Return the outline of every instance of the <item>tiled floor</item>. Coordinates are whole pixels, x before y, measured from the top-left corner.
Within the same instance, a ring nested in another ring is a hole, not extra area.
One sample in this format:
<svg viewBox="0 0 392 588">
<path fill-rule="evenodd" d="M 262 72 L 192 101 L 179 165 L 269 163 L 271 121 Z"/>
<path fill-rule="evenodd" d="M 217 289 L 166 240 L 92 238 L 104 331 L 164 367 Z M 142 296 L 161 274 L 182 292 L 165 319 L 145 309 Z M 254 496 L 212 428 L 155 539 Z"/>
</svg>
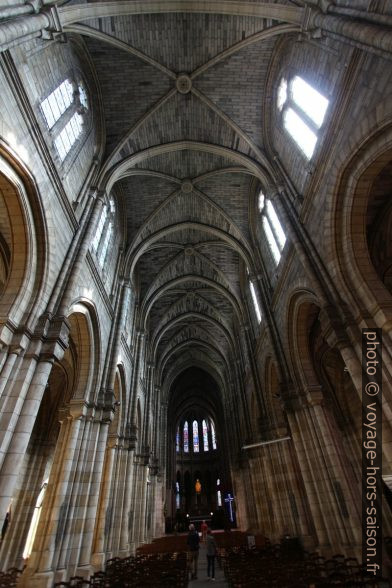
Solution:
<svg viewBox="0 0 392 588">
<path fill-rule="evenodd" d="M 206 548 L 204 544 L 200 544 L 200 547 L 198 563 L 198 578 L 193 580 L 188 583 L 188 588 L 200 588 L 207 587 L 211 588 L 214 586 L 224 587 L 228 587 L 228 584 L 226 580 L 223 572 L 220 568 L 218 564 L 217 559 L 215 559 L 215 581 L 212 581 L 207 578 L 207 563 Z"/>
</svg>

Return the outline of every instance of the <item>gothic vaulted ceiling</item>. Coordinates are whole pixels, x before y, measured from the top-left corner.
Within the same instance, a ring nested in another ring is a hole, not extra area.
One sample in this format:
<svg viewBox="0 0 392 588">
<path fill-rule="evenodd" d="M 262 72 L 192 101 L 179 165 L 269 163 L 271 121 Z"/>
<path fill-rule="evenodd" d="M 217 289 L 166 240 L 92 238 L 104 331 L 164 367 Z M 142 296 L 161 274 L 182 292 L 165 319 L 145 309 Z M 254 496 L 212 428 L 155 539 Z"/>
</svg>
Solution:
<svg viewBox="0 0 392 588">
<path fill-rule="evenodd" d="M 162 381 L 167 376 L 173 378 L 186 366 L 197 365 L 213 370 L 222 381 L 229 372 L 234 360 L 235 340 L 247 317 L 240 285 L 246 266 L 253 272 L 257 269 L 251 254 L 250 205 L 257 185 L 256 170 L 268 171 L 263 134 L 263 110 L 265 86 L 274 49 L 281 36 L 297 29 L 295 24 L 254 16 L 181 11 L 180 7 L 198 3 L 176 3 L 177 11 L 126 14 L 107 9 L 97 18 L 84 18 L 68 26 L 67 33 L 82 34 L 98 75 L 106 129 L 105 163 L 101 178 L 125 202 L 127 237 L 127 267 L 139 291 L 140 328 L 146 330 L 152 357 Z M 76 2 L 71 2 L 62 9 L 75 11 Z"/>
</svg>

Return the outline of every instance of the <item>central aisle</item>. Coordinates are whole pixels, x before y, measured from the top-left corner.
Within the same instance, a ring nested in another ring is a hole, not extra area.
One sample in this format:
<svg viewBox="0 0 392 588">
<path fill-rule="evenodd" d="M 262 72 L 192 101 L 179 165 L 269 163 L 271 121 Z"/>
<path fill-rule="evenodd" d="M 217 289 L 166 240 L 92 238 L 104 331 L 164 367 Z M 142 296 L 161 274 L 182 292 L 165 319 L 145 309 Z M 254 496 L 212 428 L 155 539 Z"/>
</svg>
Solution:
<svg viewBox="0 0 392 588">
<path fill-rule="evenodd" d="M 198 565 L 198 578 L 193 580 L 188 583 L 188 588 L 207 588 L 207 587 L 211 588 L 214 586 L 224 587 L 228 587 L 229 585 L 226 580 L 223 571 L 218 564 L 217 558 L 215 558 L 215 581 L 212 581 L 207 578 L 207 564 L 206 547 L 204 543 L 200 543 L 200 547 Z"/>
</svg>

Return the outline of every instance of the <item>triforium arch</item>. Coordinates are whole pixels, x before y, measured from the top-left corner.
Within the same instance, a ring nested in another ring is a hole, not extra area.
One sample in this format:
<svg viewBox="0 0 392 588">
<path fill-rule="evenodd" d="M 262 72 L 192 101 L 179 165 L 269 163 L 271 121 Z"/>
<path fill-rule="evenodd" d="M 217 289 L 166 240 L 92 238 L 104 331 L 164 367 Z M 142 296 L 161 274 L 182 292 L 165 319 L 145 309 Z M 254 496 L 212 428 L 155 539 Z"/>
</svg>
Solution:
<svg viewBox="0 0 392 588">
<path fill-rule="evenodd" d="M 42 203 L 30 175 L 23 164 L 6 147 L 4 143 L 0 141 L 0 170 L 2 218 L 1 237 L 1 312 L 3 328 L 3 336 L 7 337 L 6 328 L 7 319 L 15 325 L 30 324 L 41 310 L 39 303 L 39 295 L 42 290 L 44 282 L 48 255 L 47 245 L 46 226 L 42 213 Z"/>
<path fill-rule="evenodd" d="M 392 158 L 392 131 L 389 125 L 367 140 L 355 154 L 345 168 L 334 199 L 329 219 L 329 229 L 332 234 L 331 245 L 334 249 L 333 257 L 340 280 L 345 290 L 346 297 L 354 304 L 363 317 L 375 308 L 374 318 L 379 327 L 390 330 L 390 313 L 391 299 L 389 283 L 389 269 L 388 260 L 390 256 L 388 232 L 388 222 L 389 214 L 388 201 L 389 187 L 387 182 L 389 166 Z M 348 270 L 355 267 L 355 271 Z"/>
<path fill-rule="evenodd" d="M 100 339 L 93 307 L 79 301 L 71 305 L 67 319 L 69 326 L 69 345 L 60 362 L 55 363 L 48 380 L 46 391 L 42 400 L 35 427 L 42 425 L 42 413 L 48 418 L 46 462 L 40 468 L 42 479 L 35 492 L 39 491 L 45 482 L 47 486 L 42 505 L 42 512 L 36 524 L 35 534 L 30 545 L 29 565 L 26 571 L 26 577 L 61 577 L 64 566 L 64 552 L 60 544 L 53 540 L 61 530 L 64 534 L 63 541 L 68 545 L 77 532 L 82 550 L 77 550 L 68 564 L 76 571 L 83 563 L 83 547 L 91 548 L 92 532 L 95 522 L 82 514 L 88 509 L 96 510 L 97 505 L 91 493 L 94 476 L 93 462 L 88 463 L 85 459 L 87 451 L 103 451 L 99 446 L 102 411 L 93 403 L 96 395 L 99 349 Z M 33 435 L 26 469 L 28 474 L 31 464 L 40 454 L 41 440 Z M 33 493 L 30 509 L 34 509 L 36 498 Z M 95 436 L 95 445 L 89 446 Z M 62 460 L 65 453 L 68 457 L 66 461 Z"/>
</svg>

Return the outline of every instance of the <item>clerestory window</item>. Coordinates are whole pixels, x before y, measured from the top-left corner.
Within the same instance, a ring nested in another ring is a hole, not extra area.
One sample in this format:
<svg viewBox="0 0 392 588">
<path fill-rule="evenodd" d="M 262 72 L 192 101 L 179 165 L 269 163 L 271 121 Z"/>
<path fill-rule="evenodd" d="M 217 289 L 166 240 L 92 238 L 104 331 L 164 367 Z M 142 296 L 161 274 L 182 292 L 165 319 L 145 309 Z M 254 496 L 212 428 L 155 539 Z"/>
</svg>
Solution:
<svg viewBox="0 0 392 588">
<path fill-rule="evenodd" d="M 277 103 L 278 109 L 282 112 L 283 122 L 285 128 L 297 144 L 308 159 L 312 158 L 319 136 L 319 131 L 324 121 L 325 116 L 329 103 L 328 99 L 316 90 L 309 84 L 299 76 L 294 76 L 290 81 L 282 79 L 278 88 Z"/>
<path fill-rule="evenodd" d="M 271 252 L 276 265 L 279 263 L 286 240 L 286 236 L 278 217 L 272 202 L 266 197 L 262 191 L 260 191 L 258 205 L 262 218 L 262 223 L 265 235 Z"/>
<path fill-rule="evenodd" d="M 250 278 L 249 270 L 250 269 L 246 268 L 247 272 L 248 280 L 249 287 L 256 316 L 258 323 L 261 323 L 262 317 L 262 315 L 260 307 L 257 296 L 255 287 L 253 282 Z"/>
<path fill-rule="evenodd" d="M 92 248 L 97 257 L 99 263 L 102 268 L 105 266 L 107 256 L 110 243 L 114 233 L 113 229 L 115 213 L 115 204 L 113 199 L 111 198 L 108 205 L 104 205 L 92 243 Z"/>
<path fill-rule="evenodd" d="M 77 84 L 69 79 L 66 79 L 46 98 L 41 103 L 41 109 L 48 128 L 54 138 L 54 145 L 62 162 L 66 157 L 83 132 L 83 128 L 84 116 L 88 109 L 88 99 L 86 90 L 82 83 Z"/>
</svg>

